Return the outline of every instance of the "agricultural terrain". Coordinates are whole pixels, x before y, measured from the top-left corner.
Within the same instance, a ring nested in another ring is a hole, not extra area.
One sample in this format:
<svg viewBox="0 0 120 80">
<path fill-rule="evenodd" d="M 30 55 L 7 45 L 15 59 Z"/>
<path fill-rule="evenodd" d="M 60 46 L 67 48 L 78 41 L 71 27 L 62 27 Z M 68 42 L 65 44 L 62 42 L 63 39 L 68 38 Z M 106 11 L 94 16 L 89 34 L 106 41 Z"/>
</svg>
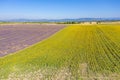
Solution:
<svg viewBox="0 0 120 80">
<path fill-rule="evenodd" d="M 77 25 L 71 25 L 67 27 L 64 28 L 48 38 L 29 47 L 24 49 L 5 56 L 0 58 L 0 76 L 1 80 L 3 79 L 10 80 L 119 80 L 120 78 L 120 25 L 116 24 L 102 24 L 96 25 L 98 24 L 92 25 L 79 25 L 75 24 Z M 5 41 L 8 42 L 10 41 Z"/>
<path fill-rule="evenodd" d="M 10 53 L 12 53 L 25 48 L 31 45 L 44 39 L 48 37 L 58 31 L 64 27 L 64 25 L 57 25 L 53 24 L 55 25 L 50 24 L 52 25 L 48 24 L 50 25 L 44 24 L 18 24 L 12 23 L 14 24 L 1 24 L 0 27 L 0 56 L 2 56 L 6 55 Z"/>
</svg>

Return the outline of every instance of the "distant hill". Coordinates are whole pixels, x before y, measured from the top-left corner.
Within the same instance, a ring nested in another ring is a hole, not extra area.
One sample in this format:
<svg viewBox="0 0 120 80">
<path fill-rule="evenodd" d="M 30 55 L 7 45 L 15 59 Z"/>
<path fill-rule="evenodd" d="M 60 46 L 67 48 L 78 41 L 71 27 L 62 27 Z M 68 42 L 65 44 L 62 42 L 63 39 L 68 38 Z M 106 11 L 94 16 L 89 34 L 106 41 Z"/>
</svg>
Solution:
<svg viewBox="0 0 120 80">
<path fill-rule="evenodd" d="M 75 19 L 12 19 L 0 20 L 0 22 L 62 22 L 75 21 L 79 22 L 86 21 L 120 21 L 120 18 L 79 18 Z"/>
</svg>

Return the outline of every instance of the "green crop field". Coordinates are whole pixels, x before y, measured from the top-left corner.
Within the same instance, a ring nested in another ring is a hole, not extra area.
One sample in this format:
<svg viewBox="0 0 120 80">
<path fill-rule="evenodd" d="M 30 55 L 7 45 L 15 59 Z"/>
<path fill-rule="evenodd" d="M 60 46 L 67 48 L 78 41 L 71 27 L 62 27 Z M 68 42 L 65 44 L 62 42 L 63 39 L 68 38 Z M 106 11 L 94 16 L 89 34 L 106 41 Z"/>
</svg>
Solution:
<svg viewBox="0 0 120 80">
<path fill-rule="evenodd" d="M 25 49 L 9 55 L 0 58 L 0 79 L 21 80 L 119 80 L 120 78 L 120 25 L 118 24 L 102 25 L 79 25 L 75 24 L 77 25 L 73 25 L 66 27 L 60 31 L 48 38 Z"/>
</svg>

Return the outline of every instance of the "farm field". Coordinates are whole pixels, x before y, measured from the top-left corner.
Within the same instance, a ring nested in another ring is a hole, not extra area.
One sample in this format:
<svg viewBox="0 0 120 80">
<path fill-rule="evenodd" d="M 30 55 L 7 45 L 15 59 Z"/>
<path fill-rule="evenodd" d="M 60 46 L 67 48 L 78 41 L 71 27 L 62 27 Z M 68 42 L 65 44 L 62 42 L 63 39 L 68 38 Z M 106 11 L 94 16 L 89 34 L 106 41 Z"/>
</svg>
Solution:
<svg viewBox="0 0 120 80">
<path fill-rule="evenodd" d="M 19 51 L 12 54 L 10 54 L 0 58 L 0 76 L 1 80 L 3 79 L 10 80 L 119 80 L 120 78 L 120 25 L 116 24 L 88 25 L 81 25 L 75 24 L 77 25 L 71 25 L 67 27 L 64 28 L 58 32 L 48 38 L 29 47 Z"/>
<path fill-rule="evenodd" d="M 44 39 L 50 36 L 51 35 L 64 27 L 64 25 L 54 25 L 50 24 L 52 25 L 42 24 L 17 24 L 13 23 L 15 24 L 6 24 L 2 25 L 1 23 L 0 28 L 0 56 L 2 56 L 6 55 L 10 53 L 12 53 L 25 48 L 31 45 Z"/>
</svg>

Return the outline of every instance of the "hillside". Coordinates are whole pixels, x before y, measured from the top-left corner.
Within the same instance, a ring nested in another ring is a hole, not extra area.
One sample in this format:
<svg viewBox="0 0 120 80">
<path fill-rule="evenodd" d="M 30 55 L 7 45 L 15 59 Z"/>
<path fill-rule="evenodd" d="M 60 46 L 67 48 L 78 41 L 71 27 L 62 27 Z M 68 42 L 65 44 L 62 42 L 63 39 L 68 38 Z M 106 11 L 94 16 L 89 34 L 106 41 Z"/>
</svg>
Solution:
<svg viewBox="0 0 120 80">
<path fill-rule="evenodd" d="M 65 28 L 53 35 L 47 39 L 37 43 L 25 49 L 12 54 L 8 55 L 4 57 L 0 58 L 0 79 L 5 79 L 3 78 L 15 80 L 17 79 L 40 80 L 68 80 L 82 80 L 80 79 L 86 80 L 90 80 L 88 79 L 95 80 L 110 80 L 110 79 L 114 80 L 118 80 L 120 77 L 120 49 L 120 25 L 72 25 Z"/>
<path fill-rule="evenodd" d="M 120 20 L 119 16 L 118 18 L 70 18 L 56 19 L 0 19 L 0 22 L 36 22 L 40 23 L 45 22 L 73 22 L 71 21 L 76 22 L 83 22 L 96 21 L 104 21 L 102 22 L 106 21 L 110 22 L 109 21 L 111 22 L 112 21 L 120 21 Z"/>
</svg>

